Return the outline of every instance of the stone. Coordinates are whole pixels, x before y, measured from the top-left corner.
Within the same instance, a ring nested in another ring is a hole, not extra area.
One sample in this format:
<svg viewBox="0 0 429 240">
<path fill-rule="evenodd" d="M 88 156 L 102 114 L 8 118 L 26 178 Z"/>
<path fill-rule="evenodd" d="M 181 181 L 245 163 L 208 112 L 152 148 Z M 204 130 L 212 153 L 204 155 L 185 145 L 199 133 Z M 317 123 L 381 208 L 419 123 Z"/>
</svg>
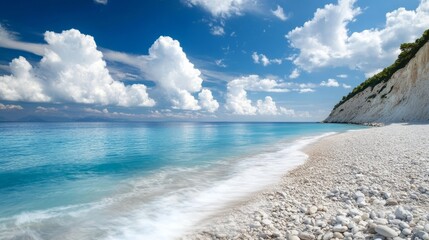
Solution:
<svg viewBox="0 0 429 240">
<path fill-rule="evenodd" d="M 319 209 L 315 206 L 310 206 L 307 211 L 308 216 L 309 215 L 312 215 L 316 213 L 318 210 Z"/>
<path fill-rule="evenodd" d="M 402 219 L 400 220 L 408 221 L 408 222 L 412 220 L 413 217 L 411 213 L 403 208 L 404 207 L 400 206 L 395 210 L 395 215 L 397 219 Z"/>
<path fill-rule="evenodd" d="M 365 197 L 360 197 L 358 198 L 357 198 L 356 202 L 359 207 L 361 207 L 366 206 Z"/>
<path fill-rule="evenodd" d="M 261 223 L 258 221 L 256 221 L 251 224 L 250 225 L 251 228 L 258 228 L 262 227 Z"/>
<path fill-rule="evenodd" d="M 354 194 L 355 198 L 357 199 L 363 197 L 364 199 L 365 195 L 360 191 L 356 191 Z"/>
<path fill-rule="evenodd" d="M 391 196 L 392 195 L 388 192 L 381 192 L 381 196 L 382 195 L 384 199 L 389 199 Z"/>
<path fill-rule="evenodd" d="M 412 239 L 418 238 L 422 240 L 429 240 L 429 234 L 423 231 L 417 231 L 416 234 L 415 232 L 411 238 Z"/>
<path fill-rule="evenodd" d="M 361 219 L 361 217 L 359 216 L 354 216 L 352 220 L 357 223 L 359 223 Z"/>
<path fill-rule="evenodd" d="M 364 222 L 366 220 L 369 219 L 369 214 L 367 213 L 363 213 L 361 217 Z"/>
<path fill-rule="evenodd" d="M 322 239 L 325 240 L 329 240 L 333 238 L 334 236 L 335 235 L 331 232 L 328 232 L 324 234 Z"/>
<path fill-rule="evenodd" d="M 263 219 L 262 222 L 264 225 L 271 225 L 272 223 L 272 221 L 268 219 Z"/>
<path fill-rule="evenodd" d="M 405 222 L 401 221 L 399 224 L 400 228 L 410 228 L 409 224 L 408 224 Z"/>
<path fill-rule="evenodd" d="M 300 238 L 298 236 L 294 235 L 290 236 L 289 235 L 287 239 L 290 240 L 300 240 Z"/>
<path fill-rule="evenodd" d="M 377 218 L 379 219 L 375 219 L 374 222 L 375 224 L 380 225 L 386 225 L 388 224 L 388 220 L 383 218 Z"/>
<path fill-rule="evenodd" d="M 404 228 L 401 233 L 406 236 L 408 236 L 412 234 L 412 233 L 411 229 L 407 228 Z"/>
<path fill-rule="evenodd" d="M 340 215 L 339 214 L 336 218 L 336 222 L 342 224 L 342 225 L 346 225 L 350 223 L 350 221 L 347 217 Z"/>
<path fill-rule="evenodd" d="M 353 208 L 349 210 L 348 214 L 351 216 L 356 216 L 361 214 L 361 213 L 358 209 L 354 208 Z"/>
<path fill-rule="evenodd" d="M 343 226 L 339 224 L 338 224 L 334 226 L 333 229 L 334 232 L 340 232 L 342 233 L 347 231 L 349 229 L 345 226 Z"/>
<path fill-rule="evenodd" d="M 377 233 L 385 237 L 391 238 L 399 236 L 398 235 L 398 233 L 393 229 L 387 226 L 382 225 L 378 225 L 374 228 Z"/>
<path fill-rule="evenodd" d="M 313 234 L 305 232 L 300 232 L 302 233 L 299 233 L 298 237 L 300 238 L 298 239 L 307 240 L 314 240 L 315 238 L 315 236 Z"/>
<path fill-rule="evenodd" d="M 344 238 L 343 234 L 339 233 L 340 232 L 335 232 L 334 235 L 335 238 L 339 239 L 343 239 Z"/>
<path fill-rule="evenodd" d="M 353 235 L 353 239 L 364 240 L 365 238 L 364 234 L 362 232 L 358 232 Z"/>
<path fill-rule="evenodd" d="M 386 201 L 385 205 L 387 206 L 391 206 L 398 205 L 398 204 L 397 200 L 396 200 L 392 198 L 388 198 Z"/>
<path fill-rule="evenodd" d="M 316 222 L 316 226 L 323 228 L 327 226 L 327 223 L 326 222 L 321 220 L 317 220 Z"/>
</svg>

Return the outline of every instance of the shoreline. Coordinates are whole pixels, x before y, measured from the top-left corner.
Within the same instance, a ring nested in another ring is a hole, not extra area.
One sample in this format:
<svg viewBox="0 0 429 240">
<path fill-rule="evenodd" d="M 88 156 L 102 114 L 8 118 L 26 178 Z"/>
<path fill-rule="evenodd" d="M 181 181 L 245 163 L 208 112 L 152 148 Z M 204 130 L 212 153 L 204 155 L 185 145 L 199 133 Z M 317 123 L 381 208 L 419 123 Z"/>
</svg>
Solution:
<svg viewBox="0 0 429 240">
<path fill-rule="evenodd" d="M 236 207 L 206 221 L 183 239 L 344 239 L 365 239 L 369 238 L 392 239 L 410 239 L 414 238 L 429 239 L 429 148 L 429 125 L 389 125 L 387 126 L 337 134 L 325 137 L 307 146 L 302 151 L 310 156 L 304 163 L 286 173 L 282 178 L 281 182 L 252 197 L 242 205 Z"/>
</svg>

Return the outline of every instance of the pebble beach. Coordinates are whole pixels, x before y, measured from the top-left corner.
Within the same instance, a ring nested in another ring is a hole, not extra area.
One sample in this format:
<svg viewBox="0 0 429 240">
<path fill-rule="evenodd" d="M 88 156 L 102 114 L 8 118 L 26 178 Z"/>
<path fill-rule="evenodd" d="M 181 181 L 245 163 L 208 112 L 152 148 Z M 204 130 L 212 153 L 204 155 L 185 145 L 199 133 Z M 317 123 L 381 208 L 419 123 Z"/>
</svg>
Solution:
<svg viewBox="0 0 429 240">
<path fill-rule="evenodd" d="M 187 234 L 183 239 L 288 239 L 292 240 L 337 239 L 429 239 L 429 125 L 409 125 L 404 124 L 370 128 L 326 137 L 307 147 L 303 150 L 309 157 L 304 164 L 285 174 L 280 183 L 242 203 L 206 220 L 192 233 Z"/>
</svg>

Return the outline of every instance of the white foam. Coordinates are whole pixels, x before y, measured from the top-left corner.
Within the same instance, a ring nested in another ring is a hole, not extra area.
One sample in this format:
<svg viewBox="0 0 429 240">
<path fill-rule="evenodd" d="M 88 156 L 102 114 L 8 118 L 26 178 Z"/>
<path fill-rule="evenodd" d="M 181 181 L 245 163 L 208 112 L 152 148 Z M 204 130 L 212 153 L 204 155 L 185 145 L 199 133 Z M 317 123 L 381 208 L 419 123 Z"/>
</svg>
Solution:
<svg viewBox="0 0 429 240">
<path fill-rule="evenodd" d="M 228 179 L 217 182 L 208 188 L 204 189 L 200 189 L 191 187 L 163 197 L 155 202 L 147 205 L 137 214 L 124 222 L 120 222 L 124 225 L 117 232 L 108 237 L 108 239 L 175 239 L 186 233 L 202 220 L 224 208 L 234 201 L 245 198 L 251 194 L 262 190 L 268 186 L 277 182 L 289 170 L 301 164 L 306 160 L 307 156 L 300 150 L 309 144 L 325 136 L 330 135 L 334 133 L 328 133 L 316 137 L 301 139 L 280 150 L 273 152 L 269 152 L 248 157 L 231 166 L 232 175 Z"/>
</svg>

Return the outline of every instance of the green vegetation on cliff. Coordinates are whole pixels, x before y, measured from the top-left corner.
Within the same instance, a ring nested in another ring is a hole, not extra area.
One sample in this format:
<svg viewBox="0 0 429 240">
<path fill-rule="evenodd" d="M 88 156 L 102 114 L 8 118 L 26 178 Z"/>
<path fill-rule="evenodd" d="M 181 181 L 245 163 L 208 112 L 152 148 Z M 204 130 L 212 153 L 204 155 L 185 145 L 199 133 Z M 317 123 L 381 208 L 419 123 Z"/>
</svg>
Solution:
<svg viewBox="0 0 429 240">
<path fill-rule="evenodd" d="M 429 29 L 424 32 L 422 36 L 413 43 L 404 43 L 400 45 L 401 52 L 399 55 L 397 60 L 390 66 L 384 69 L 377 74 L 369 78 L 351 91 L 348 95 L 343 97 L 339 103 L 335 105 L 334 110 L 351 98 L 357 94 L 363 91 L 369 87 L 373 88 L 373 87 L 382 82 L 387 82 L 392 76 L 396 71 L 406 66 L 408 63 L 415 55 L 420 49 L 422 47 L 429 41 Z"/>
</svg>

